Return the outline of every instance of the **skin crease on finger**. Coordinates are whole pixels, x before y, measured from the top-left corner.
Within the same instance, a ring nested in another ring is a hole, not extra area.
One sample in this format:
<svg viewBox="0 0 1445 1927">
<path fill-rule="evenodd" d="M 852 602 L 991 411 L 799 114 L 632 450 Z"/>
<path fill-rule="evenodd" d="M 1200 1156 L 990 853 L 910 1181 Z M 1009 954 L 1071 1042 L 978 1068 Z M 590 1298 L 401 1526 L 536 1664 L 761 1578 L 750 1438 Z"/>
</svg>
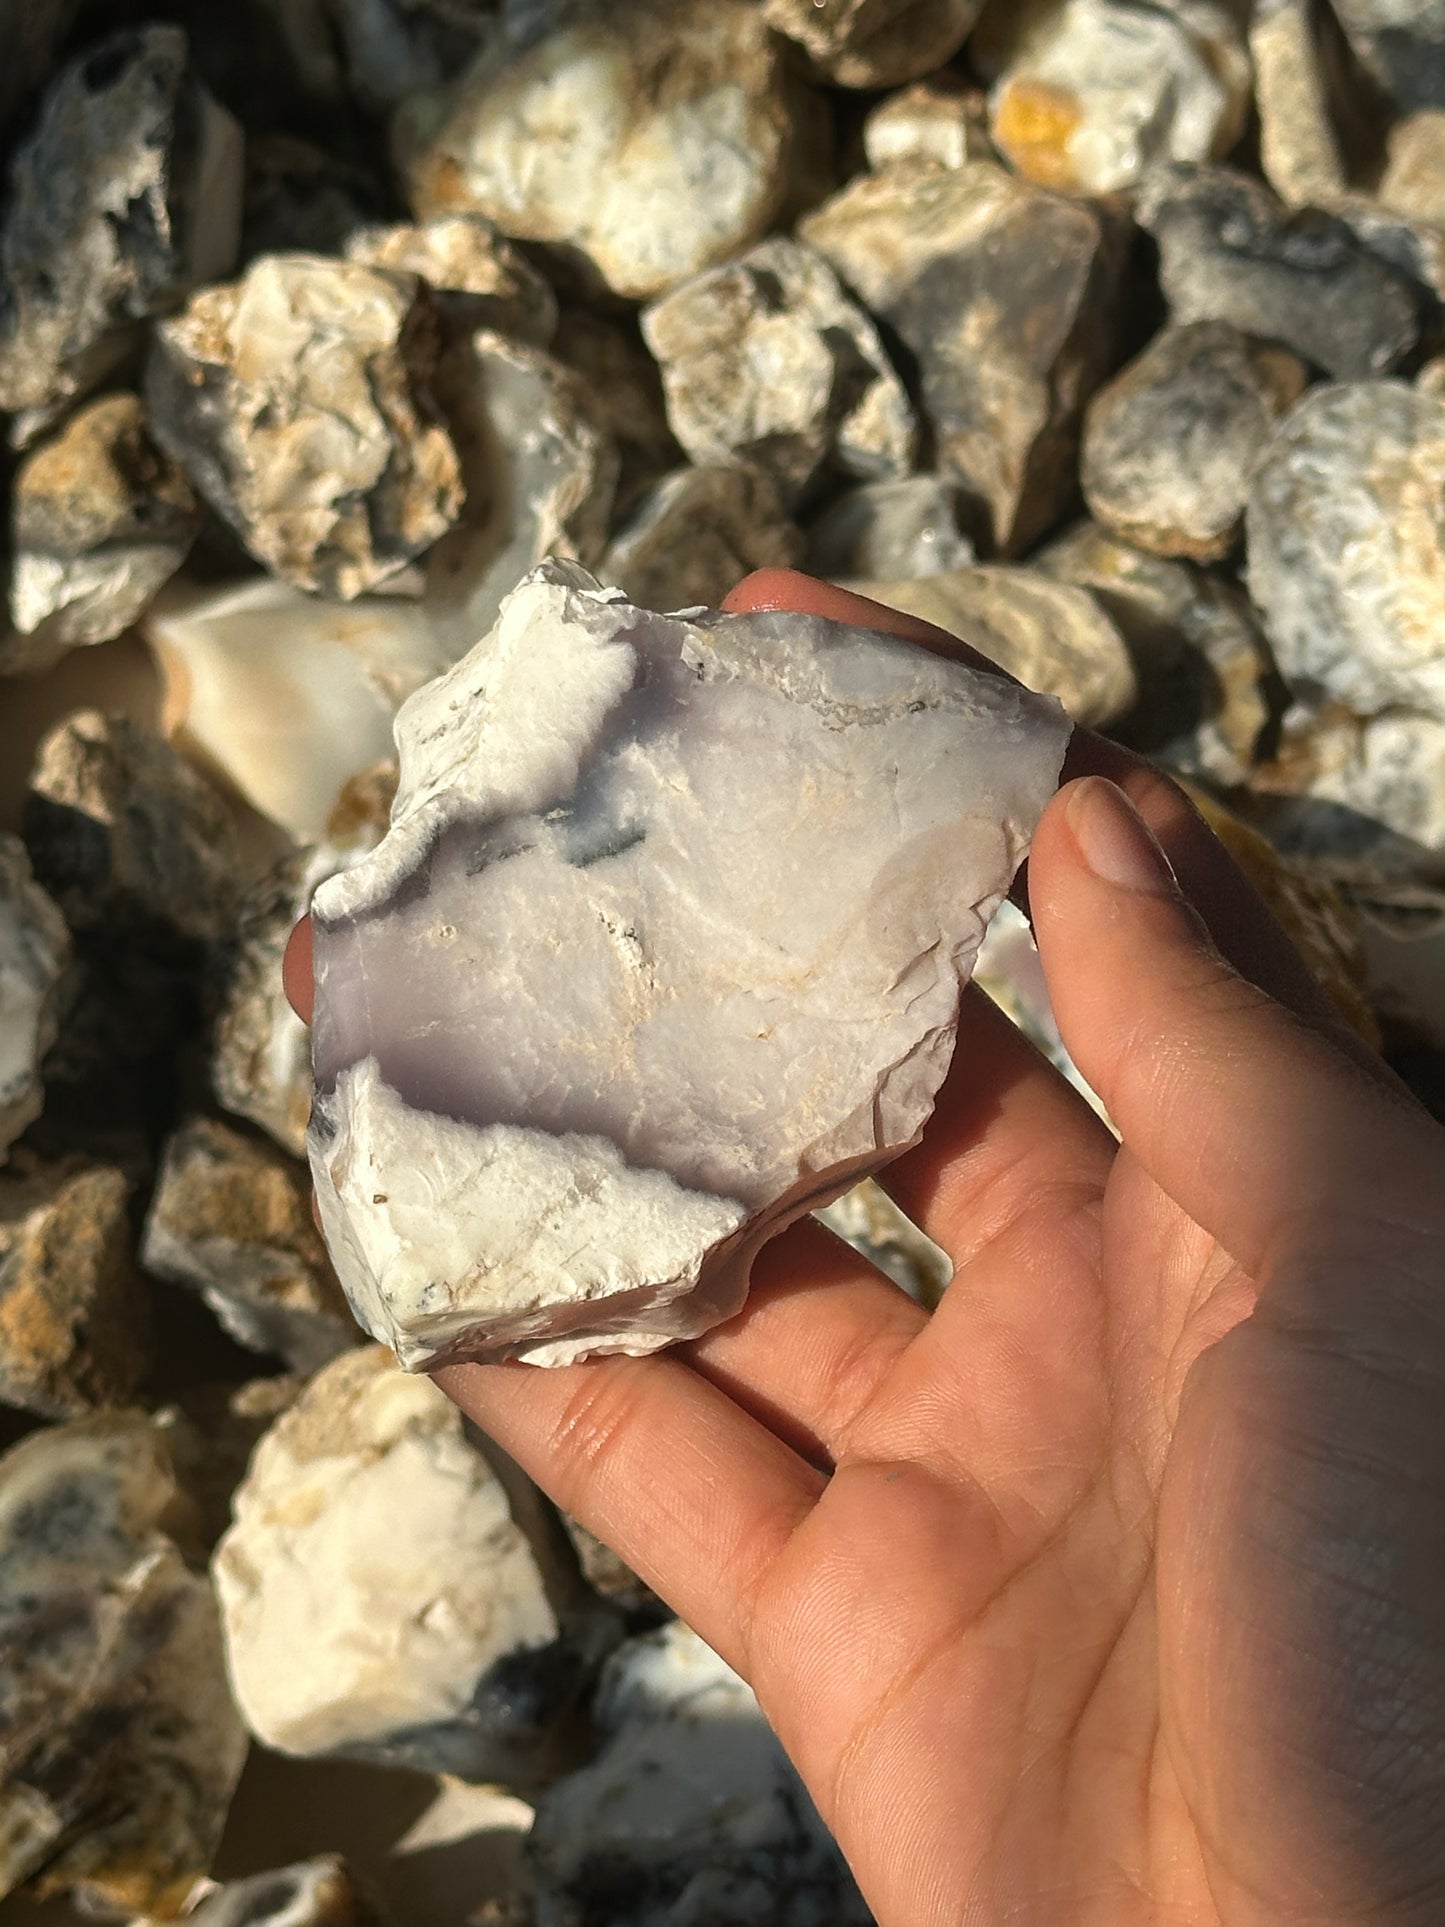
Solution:
<svg viewBox="0 0 1445 1927">
<path fill-rule="evenodd" d="M 923 1144 L 885 1178 L 955 1258 L 955 1278 L 931 1319 L 814 1224 L 797 1225 L 768 1248 L 741 1316 L 673 1354 L 553 1370 L 462 1365 L 436 1375 L 444 1388 L 557 1498 L 609 1542 L 753 1684 L 885 1927 L 1184 1927 L 1445 1921 L 1445 1443 L 1437 1415 L 1445 1402 L 1445 1161 L 1440 1133 L 1335 1019 L 1270 916 L 1178 790 L 1135 758 L 1081 732 L 1030 859 L 1035 930 L 1065 1039 L 1122 1129 L 1123 1146 L 976 992 L 965 999 L 957 1063 Z M 786 570 L 742 583 L 727 606 L 791 608 L 873 625 L 963 655 L 942 633 Z M 300 928 L 287 955 L 288 993 L 310 1015 L 309 932 Z M 1119 885 L 1092 868 L 1091 848 L 1131 852 L 1149 886 Z"/>
</svg>

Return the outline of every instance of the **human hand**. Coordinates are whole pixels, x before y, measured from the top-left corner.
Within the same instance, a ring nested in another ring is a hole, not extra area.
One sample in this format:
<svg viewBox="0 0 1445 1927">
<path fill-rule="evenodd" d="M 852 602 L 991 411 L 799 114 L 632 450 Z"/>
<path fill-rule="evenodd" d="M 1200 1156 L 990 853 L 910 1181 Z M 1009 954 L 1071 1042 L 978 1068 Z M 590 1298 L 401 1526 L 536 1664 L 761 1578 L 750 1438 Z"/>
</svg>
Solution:
<svg viewBox="0 0 1445 1927">
<path fill-rule="evenodd" d="M 438 1383 L 560 1502 L 601 1536 L 750 1681 L 884 1925 L 1433 1922 L 1445 1911 L 1445 1136 L 1336 1020 L 1258 900 L 1175 786 L 1123 752 L 1082 734 L 1034 843 L 1027 881 L 1036 934 L 1063 1038 L 1120 1128 L 1122 1145 L 978 990 L 966 994 L 954 1067 L 924 1141 L 885 1173 L 885 1188 L 952 1256 L 956 1276 L 932 1318 L 810 1219 L 768 1246 L 741 1316 L 670 1354 L 551 1370 L 469 1365 L 438 1372 Z M 964 653 L 939 631 L 785 571 L 749 578 L 729 606 L 807 608 Z M 308 1015 L 309 975 L 302 946 L 290 961 L 293 1001 Z"/>
</svg>

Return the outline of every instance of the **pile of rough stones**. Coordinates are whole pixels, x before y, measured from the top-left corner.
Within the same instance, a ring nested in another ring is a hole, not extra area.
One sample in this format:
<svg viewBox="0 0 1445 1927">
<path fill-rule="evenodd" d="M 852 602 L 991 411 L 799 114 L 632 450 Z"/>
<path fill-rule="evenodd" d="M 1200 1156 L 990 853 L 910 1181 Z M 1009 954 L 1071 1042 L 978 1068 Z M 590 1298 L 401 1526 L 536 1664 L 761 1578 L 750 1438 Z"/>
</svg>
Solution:
<svg viewBox="0 0 1445 1927">
<path fill-rule="evenodd" d="M 283 940 L 316 882 L 371 846 L 385 821 L 394 710 L 486 632 L 504 595 L 543 556 L 568 556 L 657 609 L 716 602 L 750 568 L 797 563 L 943 623 L 1098 727 L 1182 773 L 1354 1019 L 1436 1101 L 1445 1057 L 1445 3 L 1422 0 L 254 0 L 161 7 L 4 0 L 0 106 L 10 158 L 0 226 L 0 397 L 9 443 L 8 626 L 0 637 L 0 1509 L 0 1888 L 7 1922 L 110 1916 L 224 1922 L 834 1923 L 867 1917 L 745 1689 L 616 1562 L 484 1451 L 436 1390 L 358 1341 L 311 1222 L 301 1152 L 309 1096 L 305 1037 L 279 995 Z M 936 1290 L 931 1258 L 865 1194 L 838 1221 L 894 1269 Z M 995 987 L 1048 1042 L 1047 1014 L 1003 960 Z"/>
</svg>

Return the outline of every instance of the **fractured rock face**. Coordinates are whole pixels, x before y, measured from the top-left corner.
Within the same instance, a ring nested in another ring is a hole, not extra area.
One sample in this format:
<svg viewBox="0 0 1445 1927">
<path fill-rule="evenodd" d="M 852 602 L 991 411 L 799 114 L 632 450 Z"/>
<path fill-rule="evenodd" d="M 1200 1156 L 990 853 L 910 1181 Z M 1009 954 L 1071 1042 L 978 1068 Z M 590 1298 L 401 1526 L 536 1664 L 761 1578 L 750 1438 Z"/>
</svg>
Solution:
<svg viewBox="0 0 1445 1927">
<path fill-rule="evenodd" d="M 1136 218 L 1159 242 L 1161 280 L 1175 323 L 1223 320 L 1247 334 L 1280 342 L 1339 380 L 1388 374 L 1420 340 L 1420 295 L 1409 279 L 1362 243 L 1344 222 L 1318 209 L 1285 210 L 1261 183 L 1232 169 L 1180 166 L 1157 169 L 1145 183 L 1136 206 Z"/>
<path fill-rule="evenodd" d="M 941 166 L 960 167 L 974 160 L 998 160 L 988 130 L 987 102 L 983 93 L 946 71 L 885 98 L 866 117 L 861 134 L 868 166 L 878 171 L 900 161 L 930 161 Z"/>
<path fill-rule="evenodd" d="M 92 388 L 133 344 L 139 323 L 174 304 L 188 288 L 230 271 L 239 239 L 242 165 L 241 130 L 200 85 L 189 68 L 186 36 L 175 27 L 155 25 L 110 35 L 73 60 L 50 85 L 36 130 L 15 153 L 0 249 L 0 277 L 7 295 L 0 321 L 0 407 L 20 414 L 13 430 L 21 441 L 68 400 Z"/>
<path fill-rule="evenodd" d="M 416 279 L 313 255 L 262 256 L 239 282 L 204 290 L 157 332 L 145 382 L 153 432 L 259 562 L 295 586 L 350 598 L 380 583 L 433 543 L 456 521 L 463 499 L 457 456 L 445 428 L 431 416 L 427 388 L 437 353 L 427 301 Z"/>
<path fill-rule="evenodd" d="M 957 53 L 982 10 L 984 0 L 767 0 L 763 11 L 770 26 L 802 46 L 820 71 L 838 85 L 859 88 L 892 87 L 932 72 Z"/>
<path fill-rule="evenodd" d="M 1224 322 L 1205 322 L 1164 330 L 1136 361 L 1095 397 L 1085 421 L 1082 490 L 1094 516 L 1123 538 L 1166 556 L 1183 556 L 1201 562 L 1223 559 L 1233 547 L 1242 522 L 1250 478 L 1279 418 L 1293 405 L 1307 384 L 1307 370 L 1295 356 L 1244 336 Z"/>
<path fill-rule="evenodd" d="M 1291 205 L 1328 205 L 1346 191 L 1348 172 L 1332 113 L 1329 79 L 1321 37 L 1320 11 L 1313 0 L 1257 0 L 1248 35 L 1255 74 L 1255 94 L 1260 126 L 1260 160 L 1265 177 L 1284 203 Z"/>
<path fill-rule="evenodd" d="M 915 161 L 859 179 L 800 223 L 800 236 L 827 258 L 849 286 L 896 331 L 918 360 L 923 404 L 935 431 L 938 468 L 983 501 L 989 512 L 996 541 L 1007 552 L 1024 548 L 1062 512 L 1073 493 L 1080 412 L 1108 366 L 1122 253 L 1120 232 L 1110 211 L 1043 191 L 986 162 L 946 170 Z"/>
<path fill-rule="evenodd" d="M 774 237 L 730 263 L 684 284 L 645 311 L 642 331 L 662 370 L 669 420 L 679 441 L 696 464 L 741 461 L 767 472 L 790 503 L 802 497 L 828 466 L 866 480 L 907 475 L 917 435 L 912 407 L 872 322 L 844 292 L 830 266 L 812 249 L 785 237 Z"/>
<path fill-rule="evenodd" d="M 992 96 L 991 134 L 995 145 L 1018 170 L 1043 185 L 1073 192 L 1100 194 L 1132 186 L 1158 160 L 1205 161 L 1224 156 L 1240 137 L 1250 97 L 1250 63 L 1232 8 L 1215 0 L 1175 0 L 1167 7 L 1126 0 L 1066 0 L 1038 21 L 1026 6 L 995 9 L 984 66 L 1003 66 Z"/>
<path fill-rule="evenodd" d="M 67 926 L 57 906 L 34 879 L 26 850 L 18 838 L 0 833 L 0 1164 L 17 1137 L 41 1114 L 44 1098 L 40 1064 L 58 1034 L 71 947 Z"/>
<path fill-rule="evenodd" d="M 0 1580 L 0 1894 L 29 1879 L 38 1898 L 72 1891 L 104 1911 L 172 1917 L 210 1865 L 246 1751 L 246 1738 L 227 1689 L 216 1605 L 206 1575 L 190 1570 L 175 1540 L 189 1538 L 188 1514 L 162 1430 L 144 1415 L 126 1412 L 98 1416 L 34 1433 L 0 1460 L 0 1535 L 6 1547 Z"/>
<path fill-rule="evenodd" d="M 795 566 L 802 557 L 802 536 L 787 516 L 773 482 L 757 469 L 734 465 L 683 468 L 667 476 L 643 497 L 609 546 L 596 572 L 602 582 L 618 587 L 636 606 L 657 610 L 717 606 L 747 573 L 768 566 Z"/>
<path fill-rule="evenodd" d="M 325 1856 L 229 1883 L 212 1894 L 186 1916 L 189 1927 L 385 1927 L 386 1917 L 359 1885 L 339 1855 Z"/>
<path fill-rule="evenodd" d="M 167 1143 L 142 1242 L 141 1260 L 151 1274 L 200 1292 L 230 1335 L 250 1349 L 277 1354 L 299 1373 L 314 1371 L 357 1342 L 357 1330 L 332 1272 L 311 1214 L 309 1189 L 299 1168 L 274 1150 L 213 1119 L 193 1118 L 175 1132 Z"/>
<path fill-rule="evenodd" d="M 558 319 L 557 299 L 548 282 L 490 221 L 472 213 L 415 224 L 368 226 L 349 235 L 344 250 L 349 259 L 366 266 L 417 275 L 442 297 L 443 314 L 470 328 L 487 328 L 545 349 L 554 338 Z"/>
<path fill-rule="evenodd" d="M 543 1794 L 527 1849 L 537 1880 L 537 1927 L 574 1927 L 605 1918 L 611 1927 L 668 1927 L 668 1923 L 705 1920 L 712 1927 L 751 1927 L 764 1920 L 794 1927 L 863 1927 L 870 1917 L 843 1861 L 746 1684 L 679 1621 L 656 1633 L 628 1642 L 609 1660 L 598 1696 L 596 1720 L 604 1740 L 596 1758 Z"/>
<path fill-rule="evenodd" d="M 14 550 L 10 591 L 10 618 L 29 646 L 0 651 L 0 669 L 43 667 L 66 647 L 103 641 L 118 635 L 140 615 L 160 587 L 181 565 L 200 527 L 200 510 L 182 473 L 157 450 L 146 433 L 142 405 L 134 395 L 115 394 L 81 407 L 56 438 L 33 451 L 17 470 L 12 503 Z"/>
<path fill-rule="evenodd" d="M 1056 706 L 898 641 L 795 615 L 654 617 L 595 587 L 579 569 L 547 564 L 509 601 L 491 638 L 407 705 L 397 720 L 402 776 L 390 834 L 373 856 L 316 894 L 316 1101 L 309 1146 L 327 1240 L 359 1320 L 412 1367 L 459 1356 L 517 1354 L 553 1363 L 600 1351 L 644 1352 L 705 1329 L 741 1306 L 753 1253 L 775 1230 L 916 1141 L 951 1053 L 960 982 L 1057 778 L 1068 729 Z"/>
<path fill-rule="evenodd" d="M 746 246 L 770 228 L 786 200 L 796 127 L 777 44 L 753 0 L 622 0 L 607 8 L 559 0 L 510 0 L 502 31 L 449 91 L 405 102 L 396 121 L 397 156 L 418 218 L 479 211 L 515 238 L 551 244 L 566 260 L 621 296 L 646 300 Z"/>
<path fill-rule="evenodd" d="M 807 532 L 807 569 L 828 579 L 912 580 L 968 566 L 975 560 L 972 542 L 960 531 L 957 489 L 935 476 L 915 476 L 900 481 L 866 484 L 843 493 L 811 524 Z"/>
<path fill-rule="evenodd" d="M 334 1752 L 514 1784 L 536 1770 L 556 1738 L 552 1728 L 564 1713 L 567 1670 L 538 1571 L 494 1474 L 464 1435 L 461 1414 L 427 1378 L 406 1375 L 381 1348 L 366 1348 L 330 1364 L 261 1440 L 234 1501 L 235 1522 L 217 1550 L 212 1569 L 224 1619 L 231 1676 L 243 1712 L 256 1735 L 285 1753 Z M 555 1668 L 553 1704 L 547 1704 L 547 1666 Z"/>
</svg>

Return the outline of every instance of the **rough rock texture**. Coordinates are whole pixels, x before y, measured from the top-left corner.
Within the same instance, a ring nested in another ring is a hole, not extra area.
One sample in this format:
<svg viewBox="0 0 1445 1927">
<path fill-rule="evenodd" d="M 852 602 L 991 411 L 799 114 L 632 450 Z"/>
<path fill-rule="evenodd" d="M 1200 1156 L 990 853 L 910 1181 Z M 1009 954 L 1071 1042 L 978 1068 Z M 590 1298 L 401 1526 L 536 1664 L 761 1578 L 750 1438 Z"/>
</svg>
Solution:
<svg viewBox="0 0 1445 1927">
<path fill-rule="evenodd" d="M 1003 66 L 992 96 L 991 133 L 995 145 L 1019 171 L 1044 185 L 1080 193 L 1106 193 L 1133 186 L 1150 166 L 1161 160 L 1206 161 L 1228 154 L 1241 133 L 1250 97 L 1250 64 L 1233 8 L 1212 0 L 1175 0 L 1167 7 L 1130 0 L 1065 0 L 1040 18 L 1026 6 L 994 10 L 995 27 L 984 50 L 985 69 Z"/>
<path fill-rule="evenodd" d="M 488 1465 L 464 1435 L 461 1414 L 428 1379 L 402 1373 L 382 1348 L 366 1348 L 330 1364 L 262 1439 L 235 1499 L 235 1522 L 216 1551 L 213 1573 L 224 1619 L 232 1682 L 246 1719 L 259 1738 L 289 1754 L 341 1753 L 514 1783 L 536 1769 L 553 1743 L 571 1675 L 556 1646 L 557 1627 L 535 1563 Z"/>
<path fill-rule="evenodd" d="M 77 710 L 43 740 L 37 754 L 25 820 L 25 838 L 38 878 L 59 904 L 73 931 L 125 923 L 160 924 L 188 938 L 212 941 L 228 926 L 238 863 L 232 819 L 216 789 L 163 741 L 127 718 Z"/>
<path fill-rule="evenodd" d="M 685 459 L 668 423 L 660 373 L 632 317 L 609 316 L 575 305 L 564 306 L 551 352 L 581 378 L 587 409 L 616 446 L 620 461 L 615 507 L 619 513 L 631 508 L 639 497 Z"/>
<path fill-rule="evenodd" d="M 607 1665 L 595 1712 L 604 1743 L 594 1760 L 543 1795 L 527 1848 L 537 1879 L 537 1927 L 579 1927 L 605 1918 L 611 1927 L 659 1927 L 704 1920 L 712 1927 L 863 1927 L 870 1917 L 842 1859 L 745 1683 L 679 1621 L 659 1632 L 627 1643 Z"/>
<path fill-rule="evenodd" d="M 7 294 L 0 320 L 0 407 L 20 414 L 11 431 L 21 441 L 69 399 L 92 388 L 134 343 L 138 323 L 178 301 L 186 289 L 230 270 L 239 238 L 242 162 L 241 130 L 200 85 L 189 68 L 186 37 L 178 28 L 158 25 L 112 35 L 90 47 L 55 78 L 46 95 L 38 126 L 13 156 L 0 251 L 0 280 Z"/>
<path fill-rule="evenodd" d="M 122 1404 L 135 1389 L 149 1359 L 149 1296 L 132 1260 L 128 1182 L 118 1169 L 42 1164 L 17 1156 L 15 1170 L 0 1177 L 0 1401 L 51 1418 L 74 1418 L 100 1407 Z"/>
<path fill-rule="evenodd" d="M 215 1119 L 195 1118 L 182 1125 L 167 1142 L 141 1245 L 142 1262 L 153 1275 L 200 1292 L 231 1336 L 250 1349 L 277 1354 L 297 1372 L 311 1373 L 357 1342 L 358 1333 L 333 1274 L 311 1214 L 309 1187 L 296 1163 Z"/>
<path fill-rule="evenodd" d="M 947 70 L 883 99 L 866 116 L 861 136 L 868 165 L 877 171 L 901 161 L 928 161 L 957 168 L 975 160 L 998 160 L 988 130 L 987 98 L 981 91 Z"/>
<path fill-rule="evenodd" d="M 1060 514 L 1073 494 L 1080 410 L 1109 365 L 1122 250 L 1120 234 L 1111 212 L 1043 191 L 981 161 L 955 170 L 911 162 L 856 181 L 800 223 L 800 235 L 823 254 L 872 310 L 890 324 L 917 358 L 923 402 L 935 433 L 938 468 L 980 498 L 989 512 L 996 541 L 1005 552 L 1025 548 Z"/>
<path fill-rule="evenodd" d="M 365 227 L 349 236 L 344 250 L 348 258 L 365 266 L 417 275 L 443 297 L 442 310 L 447 317 L 473 328 L 488 328 L 545 349 L 552 341 L 558 324 L 558 301 L 548 281 L 491 222 L 474 213 L 415 224 Z"/>
<path fill-rule="evenodd" d="M 747 246 L 770 228 L 787 198 L 796 122 L 777 43 L 753 0 L 622 0 L 605 8 L 564 0 L 509 0 L 502 32 L 448 91 L 406 101 L 396 121 L 397 154 L 417 217 L 480 211 L 513 237 L 551 244 L 563 260 L 622 296 L 644 300 Z"/>
<path fill-rule="evenodd" d="M 709 1327 L 741 1305 L 753 1254 L 769 1235 L 916 1140 L 951 1053 L 960 981 L 1054 785 L 1068 731 L 1058 708 L 903 643 L 792 615 L 649 617 L 567 565 L 547 564 L 507 603 L 494 635 L 400 712 L 401 783 L 390 833 L 373 857 L 319 890 L 315 901 L 317 1098 L 309 1143 L 327 1241 L 359 1320 L 412 1367 L 450 1356 L 522 1354 L 546 1363 L 611 1349 L 643 1352 Z"/>
<path fill-rule="evenodd" d="M 350 598 L 385 580 L 441 536 L 458 517 L 463 499 L 457 456 L 445 428 L 433 418 L 427 385 L 434 371 L 436 346 L 429 302 L 416 278 L 315 256 L 261 257 L 237 283 L 206 289 L 157 331 L 145 384 L 154 434 L 261 564 L 300 588 Z"/>
<path fill-rule="evenodd" d="M 1425 221 L 1445 225 L 1445 111 L 1422 111 L 1404 119 L 1390 131 L 1388 163 L 1379 185 L 1378 197 L 1388 209 Z"/>
<path fill-rule="evenodd" d="M 332 1854 L 225 1884 L 186 1916 L 188 1927 L 385 1927 L 387 1918 L 362 1888 L 339 1856 Z"/>
<path fill-rule="evenodd" d="M 1225 322 L 1203 322 L 1164 330 L 1136 361 L 1096 396 L 1086 416 L 1082 452 L 1082 487 L 1093 516 L 1119 535 L 1152 552 L 1204 562 L 1223 559 L 1234 546 L 1241 527 L 1250 477 L 1280 417 L 1296 402 L 1308 382 L 1308 371 L 1293 354 L 1246 337 Z"/>
<path fill-rule="evenodd" d="M 1257 0 L 1248 35 L 1254 68 L 1261 165 L 1269 184 L 1287 205 L 1327 205 L 1345 192 L 1348 172 L 1331 109 L 1329 79 L 1320 34 L 1320 10 L 1315 0 Z"/>
<path fill-rule="evenodd" d="M 621 589 L 631 603 L 654 610 L 717 606 L 745 575 L 764 566 L 794 566 L 802 559 L 803 537 L 789 519 L 774 484 L 763 472 L 744 466 L 684 467 L 665 477 L 640 500 L 614 537 L 597 568 L 598 579 Z"/>
<path fill-rule="evenodd" d="M 1139 681 L 1139 701 L 1117 729 L 1121 739 L 1177 771 L 1233 787 L 1250 781 L 1267 731 L 1283 702 L 1276 702 L 1277 674 L 1248 598 L 1231 583 L 1187 563 L 1168 560 L 1135 548 L 1087 521 L 1062 534 L 1036 557 L 1038 568 L 1090 591 L 1113 621 L 1127 644 Z"/>
<path fill-rule="evenodd" d="M 893 87 L 931 72 L 957 53 L 983 8 L 983 0 L 767 0 L 763 10 L 767 23 L 802 47 L 819 70 L 838 85 L 859 88 Z"/>
<path fill-rule="evenodd" d="M 1058 698 L 1075 722 L 1091 727 L 1115 723 L 1132 708 L 1138 688 L 1130 654 L 1117 628 L 1090 593 L 1025 568 L 990 565 L 958 569 L 909 582 L 864 582 L 854 585 L 863 593 L 957 634 L 1028 687 Z"/>
<path fill-rule="evenodd" d="M 859 578 L 910 580 L 967 566 L 975 560 L 972 543 L 959 527 L 958 490 L 935 476 L 915 476 L 899 481 L 861 485 L 840 495 L 808 528 L 806 566 L 811 573 L 836 580 Z"/>
<path fill-rule="evenodd" d="M 1258 181 L 1231 169 L 1176 166 L 1159 169 L 1143 184 L 1135 216 L 1158 242 L 1162 283 L 1175 323 L 1221 319 L 1252 335 L 1282 342 L 1308 362 L 1343 380 L 1390 373 L 1413 350 L 1420 337 L 1419 293 L 1408 279 L 1358 240 L 1344 222 L 1316 208 L 1290 212 Z"/>
<path fill-rule="evenodd" d="M 1248 512 L 1249 584 L 1282 671 L 1298 696 L 1312 702 L 1332 700 L 1366 714 L 1395 707 L 1418 709 L 1445 723 L 1445 515 L 1445 402 L 1398 382 L 1372 382 L 1316 388 L 1305 396 L 1285 422 L 1254 478 Z"/>
<path fill-rule="evenodd" d="M 1399 108 L 1406 113 L 1423 108 L 1445 108 L 1445 0 L 1333 0 L 1333 7 L 1361 61 Z"/>
<path fill-rule="evenodd" d="M 7 1554 L 0 1566 L 0 1894 L 29 1879 L 40 1898 L 73 1890 L 106 1911 L 172 1917 L 211 1862 L 246 1749 L 245 1736 L 227 1690 L 216 1605 L 206 1575 L 190 1570 L 177 1543 L 188 1544 L 188 1515 L 162 1429 L 140 1413 L 115 1413 L 39 1431 L 0 1459 L 0 1532 Z"/>
<path fill-rule="evenodd" d="M 18 838 L 0 832 L 0 1165 L 4 1162 L 10 1145 L 41 1113 L 44 1104 L 41 1063 L 57 1035 L 66 994 L 66 973 L 72 951 L 68 931 L 59 909 L 34 879 L 26 850 Z"/>
<path fill-rule="evenodd" d="M 788 502 L 797 502 L 830 469 L 863 479 L 902 478 L 911 468 L 917 433 L 912 407 L 871 320 L 844 292 L 829 265 L 814 250 L 786 237 L 774 237 L 730 263 L 684 284 L 645 311 L 642 331 L 662 370 L 669 422 L 694 463 L 741 461 L 767 472 Z"/>
</svg>

